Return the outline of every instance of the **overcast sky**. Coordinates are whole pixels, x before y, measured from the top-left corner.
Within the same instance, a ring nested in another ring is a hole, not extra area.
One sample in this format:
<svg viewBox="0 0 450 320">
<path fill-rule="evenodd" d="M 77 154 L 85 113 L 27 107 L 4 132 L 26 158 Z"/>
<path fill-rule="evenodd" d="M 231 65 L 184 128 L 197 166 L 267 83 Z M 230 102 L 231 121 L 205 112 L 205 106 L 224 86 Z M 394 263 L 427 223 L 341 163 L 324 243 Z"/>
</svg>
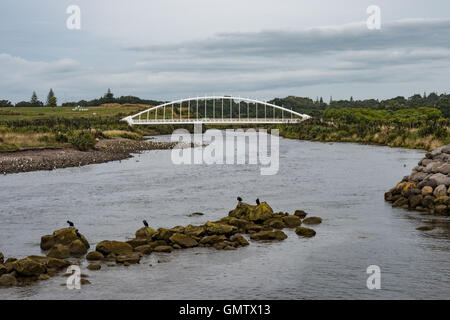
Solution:
<svg viewBox="0 0 450 320">
<path fill-rule="evenodd" d="M 110 88 L 116 96 L 135 95 L 144 98 L 163 100 L 207 94 L 229 94 L 266 99 L 291 95 L 340 99 L 382 98 L 436 91 L 440 93 L 450 92 L 450 1 L 445 0 L 248 0 L 72 0 L 0 0 L 0 98 L 14 101 L 29 100 L 34 89 L 43 101 L 49 89 L 53 88 L 60 102 L 97 98 Z M 67 6 L 77 4 L 81 10 L 81 30 L 70 30 L 66 28 Z M 368 30 L 366 8 L 374 3 L 381 8 L 381 30 Z"/>
</svg>

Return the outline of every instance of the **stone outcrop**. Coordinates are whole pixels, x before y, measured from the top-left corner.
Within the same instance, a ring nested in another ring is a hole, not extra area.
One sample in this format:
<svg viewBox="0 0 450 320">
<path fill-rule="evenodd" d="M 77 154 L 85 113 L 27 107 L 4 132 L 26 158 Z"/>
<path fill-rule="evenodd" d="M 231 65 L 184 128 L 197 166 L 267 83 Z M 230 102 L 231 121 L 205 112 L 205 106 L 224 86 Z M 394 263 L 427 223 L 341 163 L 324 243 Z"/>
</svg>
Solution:
<svg viewBox="0 0 450 320">
<path fill-rule="evenodd" d="M 48 251 L 47 256 L 62 259 L 72 257 L 70 256 L 78 257 L 82 256 L 87 253 L 90 246 L 85 236 L 79 233 L 78 230 L 72 227 L 68 227 L 70 228 L 65 228 L 54 231 L 52 235 L 45 235 L 41 237 L 40 248 L 45 251 Z"/>
<path fill-rule="evenodd" d="M 402 208 L 428 212 L 432 214 L 441 215 L 450 215 L 450 145 L 446 145 L 426 153 L 425 158 L 421 159 L 416 167 L 414 167 L 410 175 L 405 177 L 394 187 L 385 193 L 385 200 L 392 203 L 393 206 Z"/>
</svg>

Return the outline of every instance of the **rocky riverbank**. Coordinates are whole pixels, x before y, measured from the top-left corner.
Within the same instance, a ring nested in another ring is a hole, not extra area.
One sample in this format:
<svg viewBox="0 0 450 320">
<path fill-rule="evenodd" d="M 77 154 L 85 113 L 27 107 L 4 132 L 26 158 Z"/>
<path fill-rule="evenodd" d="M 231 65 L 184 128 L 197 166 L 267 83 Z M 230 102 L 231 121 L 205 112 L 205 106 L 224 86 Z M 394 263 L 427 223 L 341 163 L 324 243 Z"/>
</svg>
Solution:
<svg viewBox="0 0 450 320">
<path fill-rule="evenodd" d="M 51 235 L 42 236 L 40 246 L 45 255 L 41 256 L 34 255 L 19 259 L 10 257 L 6 260 L 0 252 L 0 287 L 20 285 L 40 280 L 45 280 L 57 275 L 72 264 L 81 264 L 84 258 L 89 261 L 88 270 L 93 271 L 117 265 L 125 266 L 140 263 L 142 258 L 153 253 L 168 254 L 176 250 L 198 247 L 211 247 L 217 250 L 234 250 L 249 245 L 249 241 L 283 241 L 288 237 L 281 229 L 288 228 L 294 228 L 297 235 L 302 238 L 310 238 L 316 235 L 315 230 L 301 225 L 319 225 L 323 220 L 318 217 L 306 217 L 307 213 L 299 209 L 292 215 L 285 212 L 274 213 L 271 207 L 265 201 L 255 206 L 239 202 L 235 209 L 229 212 L 228 216 L 216 221 L 208 221 L 202 225 L 177 226 L 172 228 L 160 228 L 156 230 L 146 225 L 135 232 L 135 237 L 126 241 L 106 240 L 99 242 L 93 251 L 88 252 L 90 245 L 86 237 L 74 227 L 65 228 L 54 231 Z M 89 284 L 89 280 L 81 279 L 83 284 Z"/>
<path fill-rule="evenodd" d="M 101 163 L 129 158 L 132 153 L 136 153 L 147 150 L 173 149 L 177 143 L 167 142 L 161 142 L 143 141 L 119 138 L 114 139 L 107 139 L 98 141 L 94 149 L 86 151 L 81 151 L 74 148 L 53 148 L 33 149 L 14 151 L 0 152 L 0 174 L 4 174 L 24 172 L 40 170 L 51 170 L 59 168 L 74 167 L 97 163 Z"/>
<path fill-rule="evenodd" d="M 438 215 L 450 215 L 450 145 L 446 145 L 435 149 L 431 152 L 427 152 L 425 156 L 412 171 L 410 175 L 405 177 L 393 188 L 385 193 L 385 200 L 392 203 L 393 206 L 425 212 Z"/>
</svg>

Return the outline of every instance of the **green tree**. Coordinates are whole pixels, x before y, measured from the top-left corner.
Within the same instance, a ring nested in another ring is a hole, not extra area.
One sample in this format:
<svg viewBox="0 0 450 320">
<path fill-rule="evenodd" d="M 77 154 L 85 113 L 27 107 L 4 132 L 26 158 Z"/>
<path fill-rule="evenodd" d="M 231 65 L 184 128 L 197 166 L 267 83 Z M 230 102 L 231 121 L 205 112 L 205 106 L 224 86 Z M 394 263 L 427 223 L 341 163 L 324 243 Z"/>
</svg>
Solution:
<svg viewBox="0 0 450 320">
<path fill-rule="evenodd" d="M 52 99 L 55 98 L 54 92 L 53 92 L 52 88 L 51 88 L 47 96 L 47 98 L 46 105 L 49 106 L 53 107 L 56 106 L 56 99 Z M 54 102 L 54 106 L 53 104 Z"/>
<path fill-rule="evenodd" d="M 38 99 L 37 95 L 35 91 L 34 90 L 30 101 L 30 105 L 33 107 L 38 107 L 42 106 L 42 102 L 38 100 Z"/>
<path fill-rule="evenodd" d="M 114 96 L 109 87 L 107 93 L 105 93 L 104 97 L 103 97 L 106 103 L 110 103 L 114 102 Z"/>
</svg>

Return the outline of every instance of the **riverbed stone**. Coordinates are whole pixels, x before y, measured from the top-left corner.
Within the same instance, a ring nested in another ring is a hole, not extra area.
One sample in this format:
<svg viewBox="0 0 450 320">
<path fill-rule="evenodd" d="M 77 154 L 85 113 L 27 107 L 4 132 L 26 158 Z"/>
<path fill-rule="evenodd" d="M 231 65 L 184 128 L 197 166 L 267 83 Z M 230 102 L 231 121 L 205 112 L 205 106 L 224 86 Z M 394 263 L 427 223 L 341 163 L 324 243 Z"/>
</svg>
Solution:
<svg viewBox="0 0 450 320">
<path fill-rule="evenodd" d="M 194 247 L 198 245 L 198 242 L 189 236 L 180 233 L 176 233 L 170 237 L 169 240 L 173 243 L 177 244 L 182 247 L 185 248 L 189 248 Z"/>
<path fill-rule="evenodd" d="M 447 188 L 444 184 L 440 184 L 442 185 L 439 185 L 434 189 L 433 194 L 436 197 L 442 197 L 447 195 Z"/>
<path fill-rule="evenodd" d="M 434 208 L 434 203 L 435 197 L 431 195 L 426 195 L 428 196 L 423 197 L 422 202 L 423 207 L 431 209 Z"/>
<path fill-rule="evenodd" d="M 440 215 L 446 214 L 448 211 L 448 206 L 443 204 L 438 204 L 440 205 L 436 205 L 434 209 L 434 213 Z"/>
<path fill-rule="evenodd" d="M 314 237 L 316 234 L 315 230 L 314 230 L 310 228 L 300 226 L 298 227 L 297 227 L 295 231 L 297 235 L 302 236 L 300 237 L 305 237 L 309 238 L 310 237 Z"/>
<path fill-rule="evenodd" d="M 409 205 L 411 208 L 415 208 L 421 204 L 423 196 L 421 195 L 412 195 L 408 198 L 409 204 Z"/>
<path fill-rule="evenodd" d="M 294 213 L 295 216 L 297 216 L 302 219 L 306 217 L 307 215 L 307 213 L 303 210 L 296 210 Z"/>
<path fill-rule="evenodd" d="M 206 230 L 207 229 L 203 226 L 197 226 L 189 225 L 184 228 L 184 234 L 185 234 L 189 236 L 201 237 L 205 234 Z"/>
<path fill-rule="evenodd" d="M 322 223 L 322 218 L 318 217 L 308 217 L 310 218 L 306 218 L 301 222 L 304 224 L 310 225 L 314 225 Z M 406 201 L 406 205 L 408 203 L 407 199 Z"/>
<path fill-rule="evenodd" d="M 132 252 L 133 252 L 133 247 L 129 244 L 125 242 L 115 241 L 106 240 L 99 243 L 98 243 L 96 247 L 96 251 L 98 251 L 104 255 L 105 256 L 106 256 L 112 253 L 116 255 L 121 255 L 128 254 Z"/>
<path fill-rule="evenodd" d="M 81 256 L 87 253 L 88 249 L 83 242 L 79 239 L 72 241 L 69 246 L 70 254 L 73 256 Z"/>
<path fill-rule="evenodd" d="M 130 244 L 133 248 L 137 248 L 136 247 L 148 244 L 150 240 L 146 238 L 134 238 L 136 239 L 131 239 L 126 241 L 126 243 Z"/>
<path fill-rule="evenodd" d="M 141 256 L 142 255 L 137 252 L 131 252 L 133 253 L 129 253 L 122 255 L 118 255 L 116 258 L 116 263 L 121 263 L 136 264 L 140 262 Z"/>
<path fill-rule="evenodd" d="M 153 251 L 153 247 L 152 246 L 147 244 L 148 245 L 144 245 L 136 247 L 135 250 L 137 252 L 139 252 L 146 255 L 152 254 L 150 253 Z"/>
<path fill-rule="evenodd" d="M 6 266 L 5 266 L 2 264 L 0 264 L 0 276 L 4 274 L 8 273 Z"/>
<path fill-rule="evenodd" d="M 429 186 L 424 186 L 421 191 L 422 196 L 424 196 L 431 195 L 433 192 L 433 188 Z"/>
<path fill-rule="evenodd" d="M 230 241 L 237 243 L 240 246 L 245 246 L 249 245 L 249 242 L 240 234 L 236 234 L 230 238 Z"/>
<path fill-rule="evenodd" d="M 92 251 L 87 254 L 86 259 L 89 261 L 96 261 L 103 260 L 104 258 L 103 254 L 101 252 L 97 251 Z"/>
<path fill-rule="evenodd" d="M 441 185 L 450 186 L 450 177 L 441 173 L 435 173 L 428 179 L 431 181 L 436 181 L 434 182 L 438 185 Z"/>
<path fill-rule="evenodd" d="M 285 224 L 287 228 L 294 228 L 301 225 L 302 222 L 301 221 L 300 217 L 293 215 L 289 215 L 291 216 L 287 216 L 283 217 L 283 221 Z"/>
<path fill-rule="evenodd" d="M 49 251 L 47 254 L 48 257 L 56 258 L 61 259 L 69 258 L 70 256 L 70 250 L 68 246 L 61 244 L 55 244 Z"/>
<path fill-rule="evenodd" d="M 237 232 L 238 231 L 237 227 L 225 224 L 210 222 L 209 220 L 205 225 L 206 230 L 207 234 L 212 235 L 216 234 L 219 235 L 231 235 Z"/>
<path fill-rule="evenodd" d="M 47 272 L 50 272 L 50 270 L 58 270 L 66 268 L 72 264 L 72 263 L 63 259 L 56 258 L 44 256 L 31 255 L 33 256 L 28 256 L 27 258 L 35 261 L 39 263 L 44 264 L 47 268 Z"/>
<path fill-rule="evenodd" d="M 212 236 L 207 236 L 201 239 L 200 242 L 201 244 L 208 245 L 212 245 L 216 243 L 224 241 L 228 238 L 225 237 L 225 235 L 210 235 Z"/>
<path fill-rule="evenodd" d="M 393 206 L 396 207 L 401 207 L 405 205 L 408 205 L 408 199 L 402 196 L 403 197 L 398 198 L 395 202 L 394 200 Z M 305 221 L 302 222 L 306 224 L 307 224 L 309 223 L 305 223 Z"/>
<path fill-rule="evenodd" d="M 54 245 L 55 243 L 54 239 L 52 235 L 45 235 L 41 237 L 41 239 L 40 246 L 42 250 L 47 250 L 51 249 Z"/>
</svg>

